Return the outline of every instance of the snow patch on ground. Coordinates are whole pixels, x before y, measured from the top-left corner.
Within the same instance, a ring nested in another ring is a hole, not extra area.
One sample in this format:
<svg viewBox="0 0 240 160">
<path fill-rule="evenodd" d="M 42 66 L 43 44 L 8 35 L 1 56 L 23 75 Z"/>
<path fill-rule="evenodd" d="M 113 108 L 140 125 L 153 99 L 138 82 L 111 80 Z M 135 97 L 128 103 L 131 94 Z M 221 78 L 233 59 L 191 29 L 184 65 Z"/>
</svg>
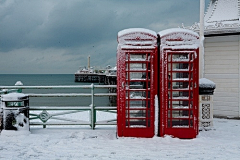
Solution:
<svg viewBox="0 0 240 160">
<path fill-rule="evenodd" d="M 1 133 L 0 140 L 0 159 L 71 159 L 105 159 L 127 160 L 138 159 L 142 160 L 159 159 L 183 159 L 210 159 L 208 160 L 217 159 L 239 159 L 240 155 L 240 140 L 239 136 L 240 130 L 240 120 L 214 119 L 214 129 L 207 131 L 201 131 L 196 139 L 183 140 L 169 136 L 148 138 L 138 138 L 116 137 L 116 127 L 107 126 L 107 127 L 100 126 L 93 130 L 86 128 L 79 127 L 67 128 L 40 128 L 32 127 L 29 135 L 20 134 L 14 136 L 8 132 L 17 132 L 15 131 L 5 131 Z M 12 136 L 7 136 L 7 132 Z"/>
</svg>

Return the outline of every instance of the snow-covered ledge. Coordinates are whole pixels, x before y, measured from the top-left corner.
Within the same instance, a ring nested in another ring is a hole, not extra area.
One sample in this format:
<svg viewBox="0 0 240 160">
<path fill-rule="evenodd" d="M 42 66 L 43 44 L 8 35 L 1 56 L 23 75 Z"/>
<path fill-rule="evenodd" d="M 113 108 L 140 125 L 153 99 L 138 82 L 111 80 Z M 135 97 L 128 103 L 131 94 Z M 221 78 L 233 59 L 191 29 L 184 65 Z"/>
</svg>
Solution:
<svg viewBox="0 0 240 160">
<path fill-rule="evenodd" d="M 200 95 L 204 94 L 211 95 L 213 94 L 215 87 L 216 89 L 216 84 L 214 82 L 210 80 L 205 78 L 201 78 L 200 80 L 199 78 L 199 93 Z"/>
<path fill-rule="evenodd" d="M 200 78 L 202 79 L 199 79 L 199 87 L 202 88 L 210 88 L 215 89 L 216 88 L 216 84 L 212 81 L 208 79 L 204 78 Z"/>
</svg>

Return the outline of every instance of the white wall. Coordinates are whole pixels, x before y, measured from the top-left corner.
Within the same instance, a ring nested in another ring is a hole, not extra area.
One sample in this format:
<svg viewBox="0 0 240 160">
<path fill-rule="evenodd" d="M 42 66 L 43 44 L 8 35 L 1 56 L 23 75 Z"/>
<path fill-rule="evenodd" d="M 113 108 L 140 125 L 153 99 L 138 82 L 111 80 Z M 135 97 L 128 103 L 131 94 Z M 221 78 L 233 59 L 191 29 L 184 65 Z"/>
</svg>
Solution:
<svg viewBox="0 0 240 160">
<path fill-rule="evenodd" d="M 240 117 L 239 112 L 239 101 L 240 97 L 239 92 L 239 81 L 240 77 L 239 64 L 240 60 L 239 53 L 239 35 L 233 35 L 229 36 L 205 37 L 205 52 L 204 56 L 205 62 L 205 67 L 204 74 L 205 72 L 205 77 L 211 80 L 216 83 L 216 87 L 213 98 L 214 115 L 220 116 L 235 117 Z"/>
</svg>

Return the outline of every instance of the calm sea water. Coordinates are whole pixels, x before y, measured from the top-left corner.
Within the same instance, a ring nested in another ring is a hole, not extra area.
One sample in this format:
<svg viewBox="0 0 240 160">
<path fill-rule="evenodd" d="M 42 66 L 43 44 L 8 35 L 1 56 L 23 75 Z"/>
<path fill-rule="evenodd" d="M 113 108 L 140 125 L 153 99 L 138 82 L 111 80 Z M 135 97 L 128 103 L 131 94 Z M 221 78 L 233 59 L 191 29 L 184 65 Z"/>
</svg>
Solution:
<svg viewBox="0 0 240 160">
<path fill-rule="evenodd" d="M 16 85 L 14 84 L 18 81 L 20 81 L 24 84 L 23 85 L 29 86 L 46 85 L 75 85 L 80 83 L 74 83 L 74 74 L 0 74 L 0 84 L 1 86 L 10 85 Z"/>
<path fill-rule="evenodd" d="M 0 74 L 0 86 L 14 86 L 17 81 L 21 81 L 22 82 L 24 86 L 40 86 L 71 85 L 89 85 L 92 83 L 85 83 L 75 82 L 74 79 L 74 74 Z M 30 97 L 30 105 L 33 106 L 88 106 L 92 103 L 90 97 L 71 97 L 67 98 L 63 97 L 59 98 L 52 97 L 46 98 L 38 98 Z M 22 92 L 26 94 L 31 93 L 90 93 L 90 89 L 24 89 Z M 95 105 L 98 106 L 103 106 L 110 105 L 108 99 L 108 97 L 96 97 L 95 100 Z M 95 89 L 96 92 L 101 93 L 107 93 L 109 89 Z"/>
</svg>

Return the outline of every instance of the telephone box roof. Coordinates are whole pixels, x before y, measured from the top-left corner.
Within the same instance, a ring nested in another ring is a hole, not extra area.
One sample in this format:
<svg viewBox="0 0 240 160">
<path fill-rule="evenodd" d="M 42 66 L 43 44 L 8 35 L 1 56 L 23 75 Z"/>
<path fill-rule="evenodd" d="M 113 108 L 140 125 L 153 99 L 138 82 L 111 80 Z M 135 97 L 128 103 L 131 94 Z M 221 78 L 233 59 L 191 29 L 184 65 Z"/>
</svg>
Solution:
<svg viewBox="0 0 240 160">
<path fill-rule="evenodd" d="M 207 11 L 205 14 L 204 19 L 205 31 L 205 35 L 213 34 L 217 34 L 232 33 L 240 32 L 240 23 L 239 19 L 240 15 L 240 0 L 211 0 L 208 7 Z M 199 23 L 196 23 L 189 28 L 195 31 L 199 31 Z"/>
<path fill-rule="evenodd" d="M 135 33 L 142 33 L 149 34 L 153 35 L 157 37 L 157 36 L 156 32 L 153 31 L 148 29 L 142 28 L 128 28 L 130 29 L 125 29 L 123 30 L 118 32 L 118 37 L 120 37 L 124 35 Z"/>
<path fill-rule="evenodd" d="M 170 48 L 174 50 L 175 49 L 197 49 L 199 46 L 199 35 L 193 31 L 191 30 L 179 28 L 170 28 L 172 29 L 168 29 L 158 32 L 158 33 L 161 39 L 161 46 L 163 46 L 166 48 L 170 49 Z"/>
<path fill-rule="evenodd" d="M 159 37 L 163 37 L 167 35 L 177 33 L 181 33 L 187 35 L 185 34 L 191 35 L 197 37 L 198 37 L 200 36 L 196 33 L 192 31 L 187 29 L 177 28 L 169 28 L 171 29 L 167 29 L 159 32 L 157 33 L 161 36 Z"/>
<path fill-rule="evenodd" d="M 146 48 L 146 49 L 150 46 L 156 46 L 157 44 L 157 33 L 151 30 L 143 28 L 128 28 L 130 29 L 125 29 L 121 31 L 118 32 L 118 39 L 117 37 L 118 44 L 125 48 L 126 48 L 130 49 L 128 48 L 130 45 L 132 49 L 132 46 L 137 46 L 138 49 L 140 49 L 139 46 L 145 46 L 140 48 L 142 49 Z"/>
</svg>

